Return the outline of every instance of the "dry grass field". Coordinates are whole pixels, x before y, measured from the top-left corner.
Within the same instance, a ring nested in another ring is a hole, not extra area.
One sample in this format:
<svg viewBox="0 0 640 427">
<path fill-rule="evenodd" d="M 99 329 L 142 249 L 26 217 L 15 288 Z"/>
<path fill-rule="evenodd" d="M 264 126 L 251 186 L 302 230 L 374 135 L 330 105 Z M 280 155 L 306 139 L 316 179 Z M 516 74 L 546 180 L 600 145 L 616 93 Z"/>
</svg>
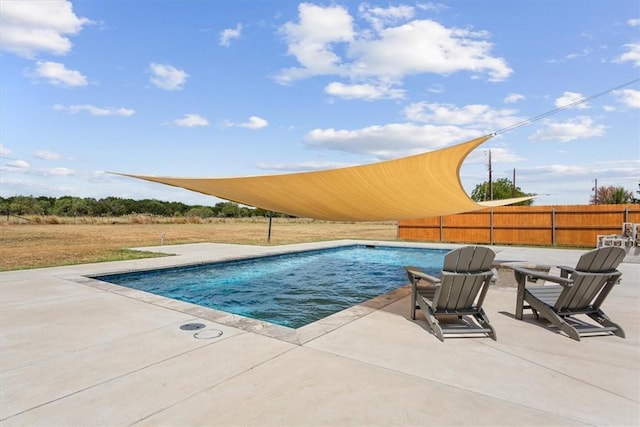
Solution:
<svg viewBox="0 0 640 427">
<path fill-rule="evenodd" d="M 267 242 L 268 220 L 264 218 L 250 219 L 220 219 L 189 221 L 177 221 L 165 218 L 152 218 L 138 216 L 134 218 L 116 219 L 96 219 L 74 218 L 70 219 L 4 220 L 0 223 L 0 271 L 139 258 L 162 255 L 131 251 L 126 248 L 135 247 L 203 242 L 272 245 L 341 239 L 396 240 L 397 227 L 395 222 L 375 223 L 346 223 L 277 218 L 273 219 L 270 244 Z"/>
</svg>

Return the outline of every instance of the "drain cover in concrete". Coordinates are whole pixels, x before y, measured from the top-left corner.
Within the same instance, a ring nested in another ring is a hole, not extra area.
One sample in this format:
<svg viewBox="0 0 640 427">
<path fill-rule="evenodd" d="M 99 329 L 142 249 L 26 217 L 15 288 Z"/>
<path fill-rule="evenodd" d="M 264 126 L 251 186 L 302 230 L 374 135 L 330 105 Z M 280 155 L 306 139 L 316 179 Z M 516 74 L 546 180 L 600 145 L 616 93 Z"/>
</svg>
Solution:
<svg viewBox="0 0 640 427">
<path fill-rule="evenodd" d="M 189 331 L 203 329 L 201 328 L 205 328 L 205 324 L 199 323 L 188 323 L 180 326 L 180 329 Z"/>
<path fill-rule="evenodd" d="M 196 332 L 194 335 L 195 338 L 202 339 L 211 339 L 220 337 L 223 333 L 221 330 L 213 329 L 206 329 Z"/>
</svg>

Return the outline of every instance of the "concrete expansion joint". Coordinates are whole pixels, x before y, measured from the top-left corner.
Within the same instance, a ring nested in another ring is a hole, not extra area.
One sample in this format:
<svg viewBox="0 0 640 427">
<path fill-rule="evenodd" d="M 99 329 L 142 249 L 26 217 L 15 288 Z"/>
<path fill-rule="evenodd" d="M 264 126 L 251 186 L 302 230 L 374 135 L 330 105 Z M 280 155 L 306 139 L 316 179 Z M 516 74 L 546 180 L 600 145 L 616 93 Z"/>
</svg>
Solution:
<svg viewBox="0 0 640 427">
<path fill-rule="evenodd" d="M 480 343 L 508 356 L 516 358 L 522 361 L 538 367 L 564 377 L 583 384 L 590 387 L 593 387 L 600 390 L 633 403 L 640 403 L 640 402 L 629 398 L 625 396 L 587 381 L 581 379 L 545 365 L 521 356 L 499 348 L 493 346 L 489 343 Z"/>
</svg>

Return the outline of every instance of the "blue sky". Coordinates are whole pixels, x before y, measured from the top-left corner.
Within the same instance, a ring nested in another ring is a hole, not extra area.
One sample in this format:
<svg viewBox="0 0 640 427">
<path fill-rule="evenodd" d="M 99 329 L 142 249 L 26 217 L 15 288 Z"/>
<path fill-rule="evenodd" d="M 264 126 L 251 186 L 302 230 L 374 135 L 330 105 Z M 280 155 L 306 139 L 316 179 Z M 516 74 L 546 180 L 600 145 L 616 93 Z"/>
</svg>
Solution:
<svg viewBox="0 0 640 427">
<path fill-rule="evenodd" d="M 221 200 L 180 189 L 112 175 L 105 171 L 181 177 L 222 177 L 284 173 L 365 164 L 445 147 L 498 130 L 586 97 L 640 78 L 640 8 L 636 1 L 569 0 L 527 1 L 501 0 L 426 2 L 321 2 L 222 0 L 212 1 L 111 0 L 107 1 L 3 0 L 0 4 L 0 195 L 150 198 L 211 206 Z M 461 171 L 462 182 L 469 195 L 477 183 L 488 180 L 488 149 L 491 153 L 494 179 L 511 178 L 516 169 L 516 184 L 525 192 L 541 194 L 535 205 L 588 203 L 596 178 L 599 186 L 616 185 L 636 192 L 640 176 L 640 83 L 635 83 L 494 138 L 467 157 Z"/>
</svg>

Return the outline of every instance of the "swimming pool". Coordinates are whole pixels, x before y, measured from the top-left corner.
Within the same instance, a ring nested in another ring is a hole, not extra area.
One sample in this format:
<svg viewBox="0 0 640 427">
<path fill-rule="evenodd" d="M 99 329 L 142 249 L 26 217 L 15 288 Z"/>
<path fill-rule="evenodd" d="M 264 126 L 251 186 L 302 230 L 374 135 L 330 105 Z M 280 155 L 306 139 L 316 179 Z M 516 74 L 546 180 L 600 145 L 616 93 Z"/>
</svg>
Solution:
<svg viewBox="0 0 640 427">
<path fill-rule="evenodd" d="M 351 245 L 340 247 L 183 267 L 110 275 L 93 276 L 93 278 L 146 292 L 292 328 L 298 328 L 403 286 L 408 282 L 404 265 L 417 265 L 429 274 L 438 274 L 447 250 L 383 246 Z"/>
</svg>

